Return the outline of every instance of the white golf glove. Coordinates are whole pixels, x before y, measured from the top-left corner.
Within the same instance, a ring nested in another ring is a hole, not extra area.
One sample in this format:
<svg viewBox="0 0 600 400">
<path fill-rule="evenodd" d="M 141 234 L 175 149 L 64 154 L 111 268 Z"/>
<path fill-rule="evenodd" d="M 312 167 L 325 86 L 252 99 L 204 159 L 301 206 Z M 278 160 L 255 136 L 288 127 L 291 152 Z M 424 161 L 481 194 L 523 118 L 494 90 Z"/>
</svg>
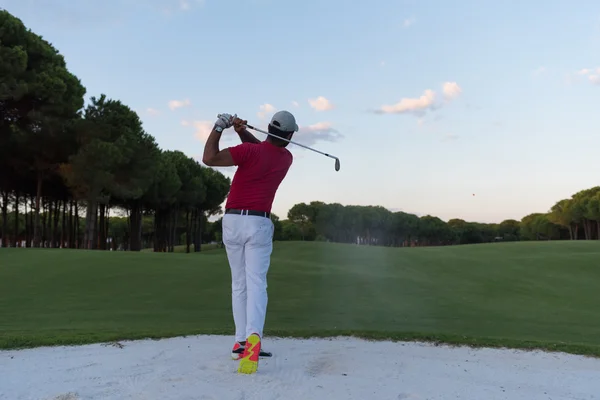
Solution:
<svg viewBox="0 0 600 400">
<path fill-rule="evenodd" d="M 233 120 L 237 117 L 237 114 L 232 115 L 227 113 L 223 113 L 219 115 L 215 125 L 221 127 L 223 130 L 229 128 L 234 125 L 233 124 Z"/>
</svg>

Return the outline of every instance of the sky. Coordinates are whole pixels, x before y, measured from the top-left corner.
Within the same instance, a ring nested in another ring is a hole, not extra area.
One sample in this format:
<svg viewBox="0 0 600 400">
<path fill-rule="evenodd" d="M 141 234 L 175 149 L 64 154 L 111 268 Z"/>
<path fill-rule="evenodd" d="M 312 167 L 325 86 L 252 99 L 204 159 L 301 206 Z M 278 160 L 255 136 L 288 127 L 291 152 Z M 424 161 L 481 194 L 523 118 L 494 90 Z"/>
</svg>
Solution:
<svg viewBox="0 0 600 400">
<path fill-rule="evenodd" d="M 482 222 L 498 222 L 510 218 L 519 219 L 532 212 L 546 212 L 556 201 L 600 183 L 597 167 L 600 157 L 600 3 L 596 0 L 565 1 L 413 0 L 378 0 L 349 2 L 345 0 L 95 0 L 0 0 L 0 6 L 22 20 L 26 26 L 53 44 L 65 56 L 69 70 L 79 77 L 87 90 L 86 99 L 103 93 L 136 109 L 146 129 L 164 150 L 178 150 L 201 161 L 204 144 L 218 113 L 235 114 L 264 129 L 275 110 L 287 110 L 295 114 L 300 130 L 292 139 L 338 157 L 342 168 L 336 173 L 332 159 L 289 144 L 295 160 L 275 199 L 272 211 L 284 219 L 293 204 L 317 200 L 351 205 L 380 205 L 395 211 Z M 240 143 L 232 128 L 222 135 L 221 149 Z M 232 178 L 237 167 L 215 168 Z"/>
</svg>

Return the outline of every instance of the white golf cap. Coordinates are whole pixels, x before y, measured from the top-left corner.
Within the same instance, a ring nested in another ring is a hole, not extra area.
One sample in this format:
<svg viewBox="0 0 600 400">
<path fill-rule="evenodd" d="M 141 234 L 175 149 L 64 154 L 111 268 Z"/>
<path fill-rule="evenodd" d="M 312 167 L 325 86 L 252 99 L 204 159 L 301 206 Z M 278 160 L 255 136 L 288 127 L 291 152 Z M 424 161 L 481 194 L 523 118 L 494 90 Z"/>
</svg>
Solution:
<svg viewBox="0 0 600 400">
<path fill-rule="evenodd" d="M 275 127 L 282 131 L 289 132 L 295 132 L 299 129 L 294 116 L 288 111 L 283 110 L 275 113 L 272 118 L 270 124 Z"/>
</svg>

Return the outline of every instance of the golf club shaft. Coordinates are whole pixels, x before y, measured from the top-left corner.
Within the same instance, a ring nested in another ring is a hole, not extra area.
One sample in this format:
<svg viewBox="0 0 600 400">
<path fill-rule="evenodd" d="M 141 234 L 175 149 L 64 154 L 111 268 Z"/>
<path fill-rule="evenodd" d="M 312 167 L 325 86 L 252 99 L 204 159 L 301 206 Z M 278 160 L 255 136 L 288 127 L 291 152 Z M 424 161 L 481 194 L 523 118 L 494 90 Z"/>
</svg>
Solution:
<svg viewBox="0 0 600 400">
<path fill-rule="evenodd" d="M 296 145 L 312 151 L 322 155 L 326 156 L 335 160 L 335 170 L 339 172 L 340 166 L 340 160 L 336 157 L 326 153 L 317 150 L 302 144 L 298 143 L 292 141 L 278 136 L 270 133 L 264 130 L 260 129 L 248 124 L 244 125 L 250 129 L 254 130 L 276 138 Z M 221 114 L 218 114 L 217 118 L 221 118 Z"/>
<path fill-rule="evenodd" d="M 272 134 L 268 132 L 250 125 L 246 125 L 246 127 L 274 137 L 278 139 L 286 141 L 286 142 L 294 144 L 304 148 L 315 152 L 326 156 L 335 159 L 337 159 L 337 157 L 331 155 L 301 144 Z"/>
</svg>

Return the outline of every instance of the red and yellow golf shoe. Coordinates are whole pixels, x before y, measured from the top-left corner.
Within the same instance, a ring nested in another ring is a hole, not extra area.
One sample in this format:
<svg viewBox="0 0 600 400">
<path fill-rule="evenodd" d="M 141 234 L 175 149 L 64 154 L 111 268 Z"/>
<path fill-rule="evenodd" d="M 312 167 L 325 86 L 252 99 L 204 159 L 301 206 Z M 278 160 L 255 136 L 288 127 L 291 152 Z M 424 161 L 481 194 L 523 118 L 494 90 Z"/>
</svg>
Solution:
<svg viewBox="0 0 600 400">
<path fill-rule="evenodd" d="M 233 360 L 237 360 L 241 359 L 245 348 L 245 342 L 243 341 L 241 342 L 235 342 L 234 347 L 233 345 L 231 356 Z"/>
<path fill-rule="evenodd" d="M 261 337 L 257 334 L 252 334 L 247 338 L 243 353 L 239 363 L 238 369 L 238 373 L 245 374 L 252 374 L 256 372 L 258 368 L 259 357 L 261 348 Z"/>
</svg>

